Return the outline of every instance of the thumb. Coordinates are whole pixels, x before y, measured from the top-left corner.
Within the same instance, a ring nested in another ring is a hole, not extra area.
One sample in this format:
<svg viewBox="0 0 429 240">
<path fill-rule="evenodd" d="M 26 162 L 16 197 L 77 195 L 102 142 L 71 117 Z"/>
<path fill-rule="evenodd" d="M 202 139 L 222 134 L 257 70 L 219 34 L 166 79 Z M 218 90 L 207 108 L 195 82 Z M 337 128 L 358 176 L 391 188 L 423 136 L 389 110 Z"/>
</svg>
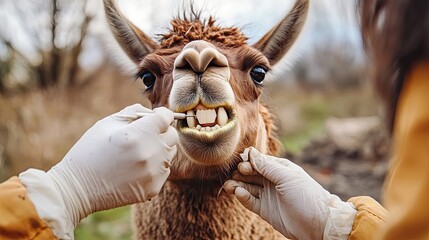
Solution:
<svg viewBox="0 0 429 240">
<path fill-rule="evenodd" d="M 140 129 L 149 128 L 147 127 L 156 129 L 159 133 L 163 133 L 167 131 L 169 128 L 170 124 L 174 121 L 173 112 L 170 110 L 164 107 L 159 107 L 161 108 L 156 108 L 153 110 L 153 114 L 151 114 L 136 120 L 134 122 L 130 123 Z"/>
<path fill-rule="evenodd" d="M 272 182 L 275 186 L 276 185 L 280 184 L 287 174 L 288 168 L 279 162 L 277 158 L 272 156 L 262 154 L 252 147 L 249 154 L 250 158 L 250 161 L 254 169 L 265 178 Z M 289 161 L 284 159 L 282 160 Z"/>
<path fill-rule="evenodd" d="M 259 215 L 260 214 L 261 200 L 256 198 L 248 191 L 245 188 L 241 187 L 236 187 L 234 194 L 241 204 L 248 209 L 253 212 Z"/>
</svg>

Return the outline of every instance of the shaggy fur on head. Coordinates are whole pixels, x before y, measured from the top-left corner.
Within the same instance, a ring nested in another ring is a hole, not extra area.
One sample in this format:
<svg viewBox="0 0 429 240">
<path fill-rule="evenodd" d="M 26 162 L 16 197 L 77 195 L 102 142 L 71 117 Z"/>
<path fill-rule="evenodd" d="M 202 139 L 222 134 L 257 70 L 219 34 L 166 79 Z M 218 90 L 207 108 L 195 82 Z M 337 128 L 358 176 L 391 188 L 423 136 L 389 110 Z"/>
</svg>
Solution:
<svg viewBox="0 0 429 240">
<path fill-rule="evenodd" d="M 238 47 L 245 44 L 248 38 L 242 34 L 238 28 L 226 28 L 215 25 L 215 19 L 211 17 L 206 21 L 196 18 L 191 21 L 178 18 L 171 21 L 171 28 L 169 33 L 162 35 L 161 42 L 161 48 L 168 48 L 173 47 L 179 45 L 184 45 L 192 41 L 197 40 L 213 41 L 218 43 L 226 47 Z"/>
</svg>

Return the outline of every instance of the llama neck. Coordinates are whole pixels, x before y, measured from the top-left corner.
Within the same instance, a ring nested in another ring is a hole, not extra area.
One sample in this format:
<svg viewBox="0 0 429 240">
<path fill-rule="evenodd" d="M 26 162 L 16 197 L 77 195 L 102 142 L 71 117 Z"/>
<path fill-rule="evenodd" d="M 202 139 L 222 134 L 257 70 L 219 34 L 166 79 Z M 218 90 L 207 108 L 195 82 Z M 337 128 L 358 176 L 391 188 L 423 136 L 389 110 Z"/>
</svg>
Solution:
<svg viewBox="0 0 429 240">
<path fill-rule="evenodd" d="M 168 181 L 159 195 L 148 202 L 139 205 L 135 208 L 136 230 L 138 239 L 250 239 L 256 236 L 262 237 L 269 236 L 265 239 L 274 239 L 277 234 L 272 228 L 256 215 L 244 208 L 235 198 L 224 193 L 217 195 L 221 185 L 213 182 L 206 183 L 194 181 L 190 182 L 181 181 L 179 182 L 174 182 Z"/>
</svg>

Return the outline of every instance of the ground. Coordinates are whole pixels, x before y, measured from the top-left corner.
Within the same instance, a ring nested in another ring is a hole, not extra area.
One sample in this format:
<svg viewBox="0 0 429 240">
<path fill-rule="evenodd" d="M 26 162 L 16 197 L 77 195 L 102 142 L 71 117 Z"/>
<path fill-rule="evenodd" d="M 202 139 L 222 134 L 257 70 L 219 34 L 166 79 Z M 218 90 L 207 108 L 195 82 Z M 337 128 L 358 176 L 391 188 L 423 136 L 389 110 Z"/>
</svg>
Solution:
<svg viewBox="0 0 429 240">
<path fill-rule="evenodd" d="M 388 158 L 389 144 L 386 133 L 381 126 L 380 120 L 376 117 L 366 117 L 362 118 L 334 119 L 335 123 L 335 130 L 330 129 L 329 120 L 327 122 L 326 131 L 323 136 L 313 140 L 296 156 L 287 156 L 300 165 L 330 192 L 335 194 L 345 201 L 351 197 L 363 195 L 370 196 L 379 201 L 388 163 Z M 346 123 L 352 122 L 360 126 L 366 126 L 366 130 L 361 128 L 354 135 L 345 133 Z M 340 134 L 329 133 L 333 131 L 340 131 Z M 368 126 L 368 121 L 376 123 Z"/>
</svg>

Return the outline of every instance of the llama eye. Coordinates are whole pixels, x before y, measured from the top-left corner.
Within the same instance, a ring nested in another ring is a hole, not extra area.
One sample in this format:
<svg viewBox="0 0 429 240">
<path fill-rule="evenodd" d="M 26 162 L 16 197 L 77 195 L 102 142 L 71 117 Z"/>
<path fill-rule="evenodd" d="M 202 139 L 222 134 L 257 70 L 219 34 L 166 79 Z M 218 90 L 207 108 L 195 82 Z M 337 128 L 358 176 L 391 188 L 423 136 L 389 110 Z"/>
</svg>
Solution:
<svg viewBox="0 0 429 240">
<path fill-rule="evenodd" d="M 266 71 L 263 67 L 257 66 L 253 68 L 252 68 L 250 72 L 250 75 L 252 79 L 255 83 L 261 85 L 265 77 Z"/>
<path fill-rule="evenodd" d="M 146 88 L 147 89 L 148 89 L 152 88 L 156 80 L 156 76 L 152 73 L 148 71 L 146 71 L 139 74 L 139 78 L 142 79 L 143 82 Z"/>
</svg>

